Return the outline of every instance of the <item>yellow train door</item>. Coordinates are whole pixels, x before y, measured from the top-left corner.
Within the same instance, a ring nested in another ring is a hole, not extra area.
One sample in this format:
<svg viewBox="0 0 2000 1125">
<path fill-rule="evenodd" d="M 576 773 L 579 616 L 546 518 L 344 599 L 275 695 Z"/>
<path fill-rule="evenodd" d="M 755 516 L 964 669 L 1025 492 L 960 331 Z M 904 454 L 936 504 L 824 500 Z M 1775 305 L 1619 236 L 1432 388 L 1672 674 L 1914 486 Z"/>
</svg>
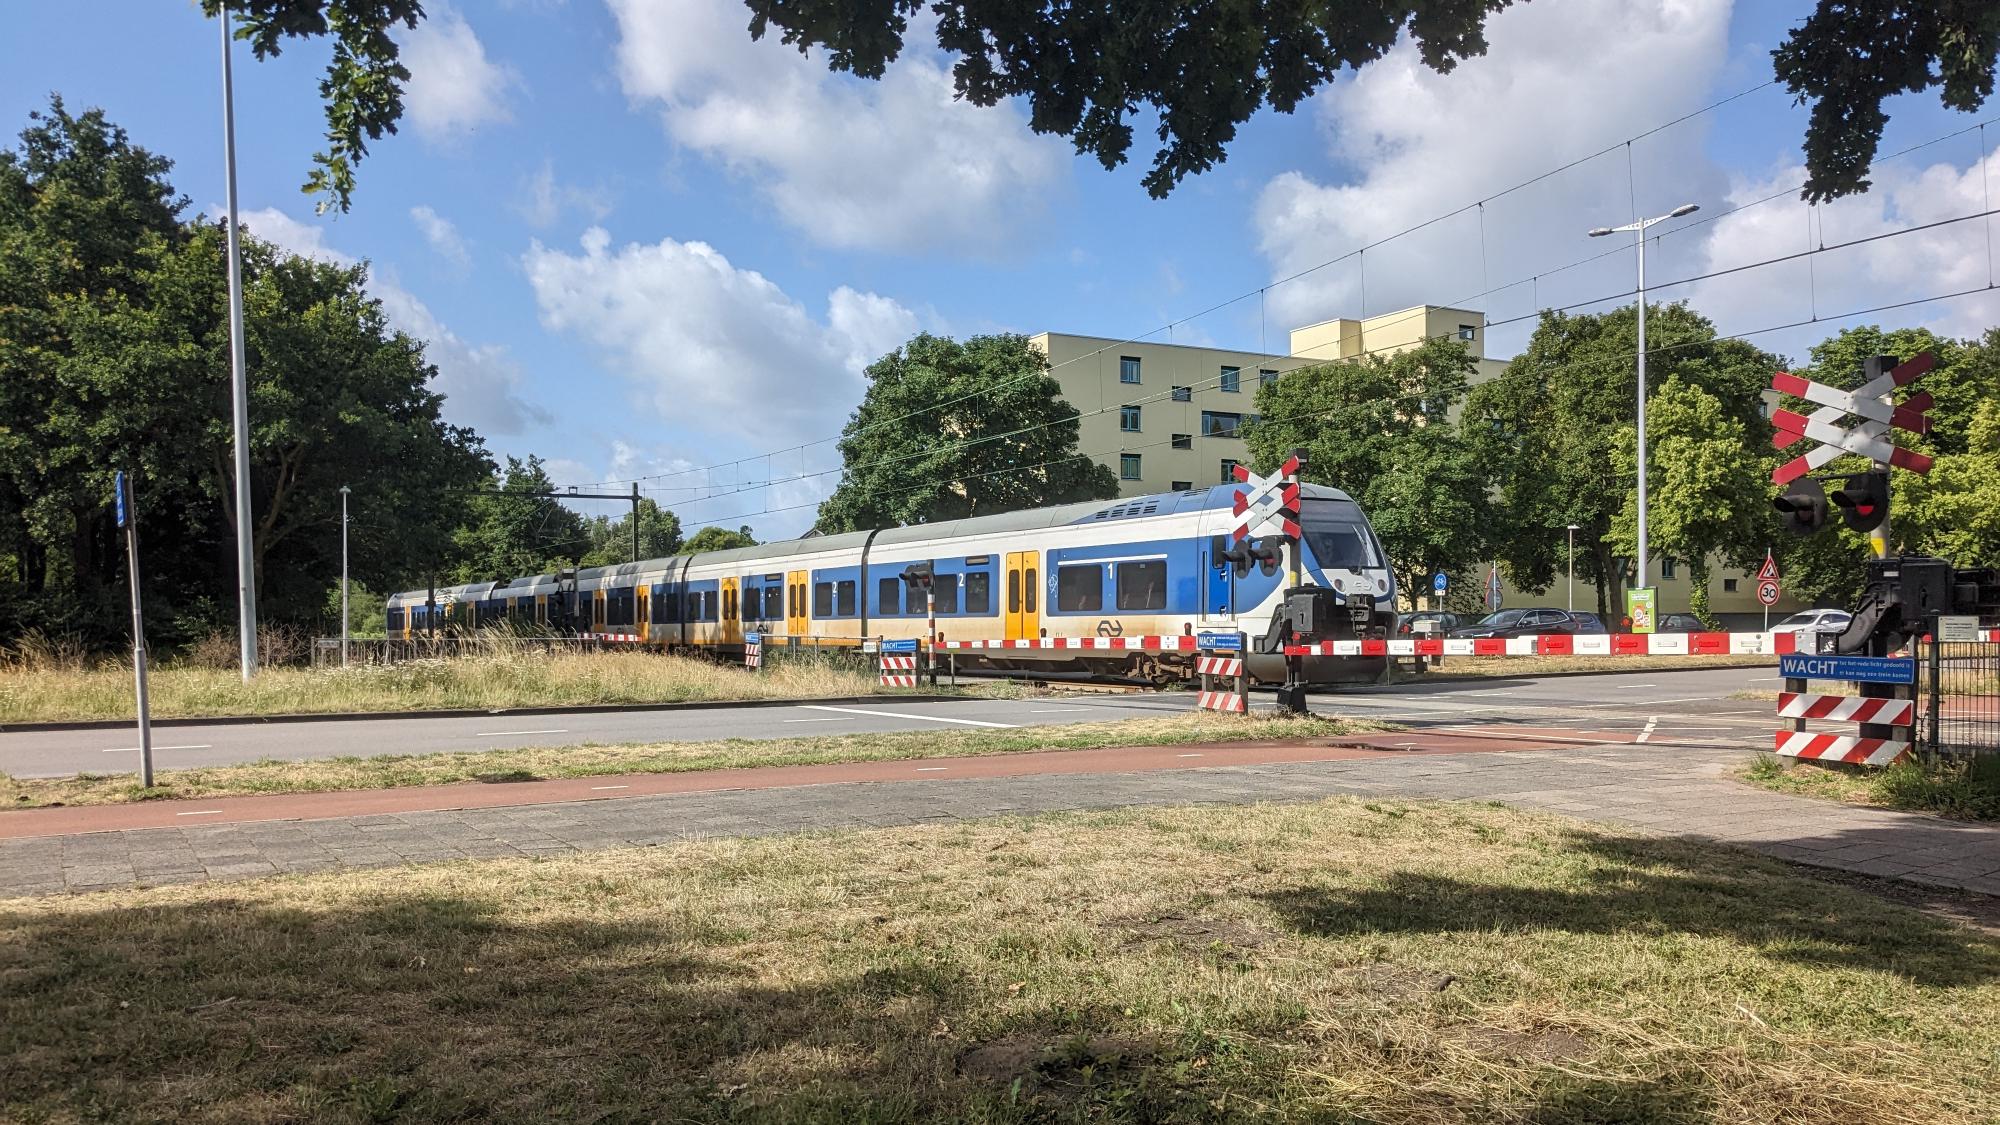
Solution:
<svg viewBox="0 0 2000 1125">
<path fill-rule="evenodd" d="M 1031 639 L 1039 636 L 1039 603 L 1040 589 L 1038 551 L 1008 553 L 1005 557 L 1005 636 L 1009 639 Z"/>
<path fill-rule="evenodd" d="M 786 631 L 789 636 L 800 637 L 808 634 L 809 584 L 809 571 L 792 571 L 787 574 L 786 615 Z"/>
<path fill-rule="evenodd" d="M 734 576 L 721 579 L 720 634 L 722 644 L 742 644 L 743 634 L 740 612 L 740 580 Z"/>
<path fill-rule="evenodd" d="M 648 586 L 642 584 L 637 587 L 635 597 L 635 632 L 642 642 L 649 640 L 649 613 L 650 591 Z"/>
</svg>

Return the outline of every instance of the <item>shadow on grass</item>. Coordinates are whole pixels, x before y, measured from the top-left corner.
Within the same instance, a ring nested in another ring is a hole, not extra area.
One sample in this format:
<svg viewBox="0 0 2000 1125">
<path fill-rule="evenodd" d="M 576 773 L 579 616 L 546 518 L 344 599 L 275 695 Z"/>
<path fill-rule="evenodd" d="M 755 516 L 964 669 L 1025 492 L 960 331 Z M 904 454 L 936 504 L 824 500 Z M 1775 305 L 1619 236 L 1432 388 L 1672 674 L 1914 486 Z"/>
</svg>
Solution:
<svg viewBox="0 0 2000 1125">
<path fill-rule="evenodd" d="M 1970 930 L 1947 920 L 1894 905 L 1877 897 L 1802 877 L 1773 862 L 1721 851 L 1704 841 L 1615 837 L 1586 832 L 1569 834 L 1562 850 L 1588 854 L 1609 862 L 1579 871 L 1575 888 L 1499 885 L 1418 872 L 1397 872 L 1376 888 L 1353 890 L 1306 885 L 1256 895 L 1288 926 L 1301 934 L 1336 937 L 1388 932 L 1473 934 L 1500 931 L 1553 930 L 1579 934 L 1641 933 L 1686 934 L 1728 938 L 1771 960 L 1897 974 L 1924 986 L 1969 987 L 2000 977 L 2000 953 Z"/>
</svg>

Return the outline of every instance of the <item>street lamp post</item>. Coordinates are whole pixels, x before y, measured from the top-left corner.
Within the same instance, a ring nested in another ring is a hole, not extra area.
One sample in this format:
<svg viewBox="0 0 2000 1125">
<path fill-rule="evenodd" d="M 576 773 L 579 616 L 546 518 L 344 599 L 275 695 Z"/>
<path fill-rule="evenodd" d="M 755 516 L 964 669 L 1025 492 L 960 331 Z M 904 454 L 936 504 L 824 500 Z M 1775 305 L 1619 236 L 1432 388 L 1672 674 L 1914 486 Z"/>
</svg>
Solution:
<svg viewBox="0 0 2000 1125">
<path fill-rule="evenodd" d="M 1646 366 L 1645 231 L 1655 224 L 1687 215 L 1699 210 L 1699 205 L 1689 203 L 1680 206 L 1665 214 L 1617 227 L 1599 227 L 1588 232 L 1592 238 L 1630 231 L 1636 234 L 1638 272 L 1637 303 L 1637 543 L 1638 588 L 1645 589 L 1649 576 L 1646 401 L 1647 397 Z"/>
<path fill-rule="evenodd" d="M 1567 596 L 1567 609 L 1573 613 L 1574 607 L 1574 536 L 1576 531 L 1580 529 L 1578 525 L 1572 523 L 1567 525 L 1568 541 L 1568 564 L 1566 570 Z"/>
<path fill-rule="evenodd" d="M 235 479 L 234 491 L 239 597 L 239 642 L 242 679 L 247 682 L 255 675 L 257 664 L 256 602 L 250 484 L 249 431 L 237 195 L 233 113 L 233 89 L 229 6 L 224 2 L 220 11 L 225 149 L 225 171 L 228 314 L 231 366 Z"/>
<path fill-rule="evenodd" d="M 349 604 L 348 531 L 349 524 L 348 507 L 350 488 L 344 484 L 340 489 L 341 502 L 341 664 L 344 669 L 349 666 L 349 633 L 350 627 Z"/>
</svg>

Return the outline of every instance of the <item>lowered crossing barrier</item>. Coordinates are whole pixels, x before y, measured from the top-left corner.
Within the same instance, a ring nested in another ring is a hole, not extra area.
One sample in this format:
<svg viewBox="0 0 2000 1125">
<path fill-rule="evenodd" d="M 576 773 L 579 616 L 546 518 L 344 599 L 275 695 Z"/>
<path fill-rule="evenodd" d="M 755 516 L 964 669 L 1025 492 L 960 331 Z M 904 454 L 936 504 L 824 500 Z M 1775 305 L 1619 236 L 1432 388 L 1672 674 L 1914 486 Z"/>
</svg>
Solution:
<svg viewBox="0 0 2000 1125">
<path fill-rule="evenodd" d="M 1800 651 L 1800 633 L 1771 633 L 1701 632 L 1691 633 L 1621 634 L 1542 634 L 1504 638 L 1357 639 L 1286 645 L 1287 656 L 1556 656 L 1680 655 L 1695 656 L 1732 655 L 1785 655 Z"/>
</svg>

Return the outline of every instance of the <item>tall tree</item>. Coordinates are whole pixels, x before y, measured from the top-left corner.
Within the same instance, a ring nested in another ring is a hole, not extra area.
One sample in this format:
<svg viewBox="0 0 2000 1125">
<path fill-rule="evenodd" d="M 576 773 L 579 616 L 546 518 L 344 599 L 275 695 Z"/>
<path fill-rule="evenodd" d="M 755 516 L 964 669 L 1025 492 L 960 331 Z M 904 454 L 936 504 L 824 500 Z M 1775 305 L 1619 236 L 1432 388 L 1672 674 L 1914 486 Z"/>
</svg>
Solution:
<svg viewBox="0 0 2000 1125">
<path fill-rule="evenodd" d="M 510 456 L 487 490 L 471 494 L 465 506 L 467 520 L 454 536 L 458 561 L 451 578 L 458 583 L 503 580 L 575 567 L 592 546 L 592 536 L 584 518 L 549 495 L 555 489 L 540 457 L 531 456 L 525 460 Z"/>
<path fill-rule="evenodd" d="M 1019 335 L 975 336 L 963 342 L 924 333 L 867 367 L 868 390 L 843 432 L 839 447 L 845 464 L 840 485 L 820 506 L 817 527 L 828 533 L 985 515 L 1074 501 L 1116 497 L 1119 483 L 1109 469 L 1078 452 L 1079 416 L 1048 372 L 1046 357 Z"/>
<path fill-rule="evenodd" d="M 687 554 L 698 554 L 710 551 L 734 549 L 759 545 L 752 532 L 751 526 L 743 525 L 737 531 L 718 526 L 703 527 L 685 543 L 684 549 Z"/>
<path fill-rule="evenodd" d="M 1614 459 L 1622 430 L 1634 416 L 1636 392 L 1636 311 L 1624 308 L 1601 314 L 1544 313 L 1526 349 L 1500 377 L 1472 389 L 1466 411 L 1467 432 L 1482 461 L 1496 472 L 1506 517 L 1495 522 L 1495 550 L 1519 587 L 1540 591 L 1552 585 L 1566 556 L 1565 526 L 1577 524 L 1578 576 L 1597 585 L 1600 614 L 1621 603 L 1627 559 L 1611 546 L 1612 520 L 1637 486 L 1629 461 L 1622 471 Z M 1653 387 L 1676 379 L 1715 398 L 1721 418 L 1740 422 L 1747 449 L 1767 447 L 1770 427 L 1763 417 L 1762 393 L 1780 360 L 1741 341 L 1718 339 L 1711 322 L 1681 304 L 1648 307 L 1648 376 Z"/>
<path fill-rule="evenodd" d="M 651 498 L 643 498 L 638 502 L 639 560 L 669 557 L 679 552 L 682 544 L 681 523 L 676 513 L 663 509 Z M 580 565 L 598 566 L 629 562 L 633 557 L 632 513 L 628 512 L 615 519 L 607 516 L 592 517 L 587 523 L 591 546 Z"/>
<path fill-rule="evenodd" d="M 1950 559 L 1957 567 L 2000 566 L 2000 388 L 1977 407 L 1967 434 L 1967 450 L 1939 457 L 1928 476 L 1907 476 L 1894 508 L 1899 536 L 1910 551 Z"/>
<path fill-rule="evenodd" d="M 913 14 L 933 12 L 937 47 L 959 58 L 953 69 L 958 96 L 982 107 L 1024 97 L 1034 130 L 1066 137 L 1109 169 L 1124 163 L 1133 140 L 1133 118 L 1155 119 L 1161 145 L 1143 182 L 1154 197 L 1164 197 L 1184 178 L 1220 163 L 1238 128 L 1266 105 L 1287 113 L 1342 72 L 1383 57 L 1407 31 L 1424 63 L 1441 74 L 1487 49 L 1484 22 L 1512 0 L 1328 0 L 1313 4 L 1266 0 L 1195 4 L 1171 0 L 1108 0 L 1095 4 L 986 0 L 892 0 L 862 5 L 845 0 L 747 0 L 754 39 L 776 27 L 787 44 L 824 50 L 830 68 L 878 79 L 901 51 Z M 1807 198 L 1820 201 L 1867 189 L 1867 174 L 1886 119 L 1880 105 L 1890 95 L 1942 87 L 1944 105 L 1970 112 L 1990 96 L 2000 40 L 2000 6 L 1981 0 L 1819 0 L 1813 15 L 1794 28 L 1773 55 L 1775 74 L 1800 100 L 1814 105 L 1806 136 Z"/>
<path fill-rule="evenodd" d="M 1768 462 L 1750 443 L 1745 421 L 1725 414 L 1720 399 L 1676 376 L 1648 395 L 1649 538 L 1656 553 L 1681 560 L 1689 571 L 1691 611 L 1710 623 L 1709 588 L 1713 561 L 1738 566 L 1756 565 L 1771 539 Z M 1636 555 L 1637 507 L 1635 490 L 1612 519 L 1611 547 L 1628 558 Z M 1618 474 L 1636 476 L 1636 429 L 1622 426 L 1612 446 Z"/>
<path fill-rule="evenodd" d="M 1426 590 L 1433 572 L 1467 573 L 1479 563 L 1493 518 L 1489 479 L 1450 417 L 1462 403 L 1477 362 L 1457 340 L 1431 340 L 1416 349 L 1388 356 L 1376 355 L 1294 371 L 1258 389 L 1259 420 L 1243 430 L 1258 470 L 1270 472 L 1296 448 L 1308 450 L 1308 478 L 1345 490 L 1364 506 L 1405 591 Z"/>
</svg>

